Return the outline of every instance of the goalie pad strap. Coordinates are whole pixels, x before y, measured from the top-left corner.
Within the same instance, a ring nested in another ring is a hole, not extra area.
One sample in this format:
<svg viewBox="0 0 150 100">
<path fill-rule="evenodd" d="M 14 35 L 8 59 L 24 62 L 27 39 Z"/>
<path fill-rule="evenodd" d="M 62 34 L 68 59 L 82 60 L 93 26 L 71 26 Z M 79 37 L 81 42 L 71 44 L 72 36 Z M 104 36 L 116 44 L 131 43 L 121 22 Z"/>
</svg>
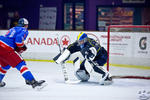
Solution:
<svg viewBox="0 0 150 100">
<path fill-rule="evenodd" d="M 78 56 L 75 60 L 74 58 L 73 64 L 75 69 L 75 71 L 79 69 L 80 67 L 80 58 Z"/>
</svg>

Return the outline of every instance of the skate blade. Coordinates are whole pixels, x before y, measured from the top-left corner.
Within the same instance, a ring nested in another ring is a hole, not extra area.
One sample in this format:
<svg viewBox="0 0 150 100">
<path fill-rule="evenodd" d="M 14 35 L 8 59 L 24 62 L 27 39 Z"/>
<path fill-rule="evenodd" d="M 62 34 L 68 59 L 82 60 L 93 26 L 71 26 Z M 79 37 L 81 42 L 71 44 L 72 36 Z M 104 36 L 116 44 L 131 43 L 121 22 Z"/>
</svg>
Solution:
<svg viewBox="0 0 150 100">
<path fill-rule="evenodd" d="M 112 81 L 103 81 L 98 83 L 101 85 L 110 85 L 114 82 Z"/>
<path fill-rule="evenodd" d="M 34 89 L 38 91 L 40 91 L 48 85 L 47 83 L 44 83 L 40 86 L 36 86 Z"/>
</svg>

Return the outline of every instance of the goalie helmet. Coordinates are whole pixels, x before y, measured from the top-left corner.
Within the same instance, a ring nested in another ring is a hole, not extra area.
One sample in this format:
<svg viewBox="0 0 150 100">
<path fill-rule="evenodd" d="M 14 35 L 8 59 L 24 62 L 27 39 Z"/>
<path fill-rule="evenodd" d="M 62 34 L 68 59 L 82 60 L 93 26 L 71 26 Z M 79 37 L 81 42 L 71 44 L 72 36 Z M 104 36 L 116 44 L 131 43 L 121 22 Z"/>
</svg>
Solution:
<svg viewBox="0 0 150 100">
<path fill-rule="evenodd" d="M 87 34 L 83 32 L 82 32 L 78 35 L 77 39 L 78 43 L 82 49 L 83 46 L 84 48 L 84 43 L 87 42 Z"/>
<path fill-rule="evenodd" d="M 18 25 L 16 25 L 22 27 L 29 24 L 28 20 L 25 18 L 20 18 L 18 22 Z"/>
</svg>

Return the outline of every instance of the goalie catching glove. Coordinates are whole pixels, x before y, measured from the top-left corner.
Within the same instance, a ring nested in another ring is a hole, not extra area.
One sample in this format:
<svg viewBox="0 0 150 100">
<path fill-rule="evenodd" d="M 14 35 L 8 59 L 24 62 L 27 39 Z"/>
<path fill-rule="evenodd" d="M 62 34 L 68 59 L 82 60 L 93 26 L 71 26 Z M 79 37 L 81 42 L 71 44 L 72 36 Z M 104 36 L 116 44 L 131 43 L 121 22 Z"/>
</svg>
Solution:
<svg viewBox="0 0 150 100">
<path fill-rule="evenodd" d="M 66 48 L 62 54 L 60 53 L 55 57 L 53 59 L 57 64 L 64 63 L 68 58 L 69 60 L 70 55 L 70 51 L 67 49 Z"/>
<path fill-rule="evenodd" d="M 95 58 L 97 54 L 97 50 L 93 47 L 89 47 L 91 48 L 86 48 L 81 51 L 85 59 L 94 60 L 94 58 Z"/>
</svg>

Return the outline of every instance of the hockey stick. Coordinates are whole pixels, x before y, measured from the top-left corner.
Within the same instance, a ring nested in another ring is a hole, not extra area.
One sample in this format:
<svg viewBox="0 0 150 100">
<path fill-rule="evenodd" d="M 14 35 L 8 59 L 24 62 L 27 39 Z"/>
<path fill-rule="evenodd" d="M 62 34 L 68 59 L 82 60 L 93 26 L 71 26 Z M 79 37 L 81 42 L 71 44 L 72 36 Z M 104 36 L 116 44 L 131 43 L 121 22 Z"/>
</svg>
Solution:
<svg viewBox="0 0 150 100">
<path fill-rule="evenodd" d="M 73 81 L 69 80 L 69 75 L 68 77 L 67 69 L 65 63 L 65 61 L 61 63 L 63 75 L 64 75 L 64 79 L 65 83 L 70 84 L 78 83 L 82 81 L 81 80 Z M 57 36 L 57 40 L 60 54 L 59 53 L 57 57 L 59 57 L 62 53 L 61 46 L 60 48 L 59 38 Z"/>
</svg>

